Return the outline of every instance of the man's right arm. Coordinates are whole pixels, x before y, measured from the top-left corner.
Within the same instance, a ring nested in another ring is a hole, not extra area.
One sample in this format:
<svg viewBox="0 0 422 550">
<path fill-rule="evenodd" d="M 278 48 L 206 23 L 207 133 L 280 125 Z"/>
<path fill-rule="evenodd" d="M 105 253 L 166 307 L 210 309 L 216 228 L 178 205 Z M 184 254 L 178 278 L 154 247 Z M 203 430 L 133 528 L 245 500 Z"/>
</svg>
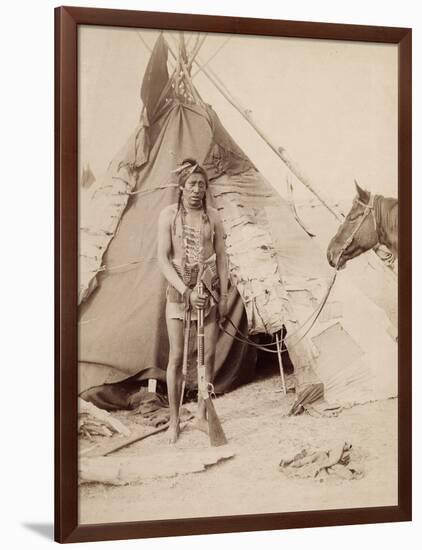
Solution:
<svg viewBox="0 0 422 550">
<path fill-rule="evenodd" d="M 158 259 L 159 265 L 164 276 L 171 285 L 179 291 L 180 295 L 184 293 L 186 286 L 180 278 L 174 268 L 171 261 L 172 244 L 171 237 L 171 229 L 170 212 L 168 208 L 167 208 L 160 213 L 158 229 Z"/>
</svg>

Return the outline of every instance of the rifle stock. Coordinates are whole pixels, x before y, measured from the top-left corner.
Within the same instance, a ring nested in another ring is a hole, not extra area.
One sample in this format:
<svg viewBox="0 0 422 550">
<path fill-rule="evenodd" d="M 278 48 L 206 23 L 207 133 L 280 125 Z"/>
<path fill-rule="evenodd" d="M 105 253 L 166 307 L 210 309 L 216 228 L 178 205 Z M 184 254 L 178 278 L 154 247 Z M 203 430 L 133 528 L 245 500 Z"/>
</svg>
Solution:
<svg viewBox="0 0 422 550">
<path fill-rule="evenodd" d="M 227 444 L 227 440 L 220 421 L 216 412 L 214 405 L 210 396 L 204 400 L 206 410 L 210 442 L 212 446 L 221 446 Z"/>
<path fill-rule="evenodd" d="M 203 310 L 197 309 L 197 334 L 198 362 L 197 366 L 198 376 L 198 395 L 201 395 L 204 401 L 208 426 L 209 437 L 211 446 L 219 446 L 227 444 L 227 440 L 208 390 L 208 383 L 206 379 L 206 368 L 204 362 L 204 342 L 205 338 L 204 333 L 204 314 Z M 202 282 L 198 281 L 198 291 L 199 295 L 202 295 L 203 289 Z"/>
</svg>

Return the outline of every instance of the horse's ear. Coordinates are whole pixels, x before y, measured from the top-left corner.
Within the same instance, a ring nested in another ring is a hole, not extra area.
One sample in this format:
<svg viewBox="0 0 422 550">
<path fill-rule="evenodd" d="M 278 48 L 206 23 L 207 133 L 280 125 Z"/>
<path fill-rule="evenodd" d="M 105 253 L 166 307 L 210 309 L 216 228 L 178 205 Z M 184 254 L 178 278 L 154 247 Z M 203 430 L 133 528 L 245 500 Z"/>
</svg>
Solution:
<svg viewBox="0 0 422 550">
<path fill-rule="evenodd" d="M 359 199 L 364 203 L 366 204 L 369 202 L 370 198 L 370 193 L 360 187 L 355 179 L 354 181 L 358 195 Z"/>
</svg>

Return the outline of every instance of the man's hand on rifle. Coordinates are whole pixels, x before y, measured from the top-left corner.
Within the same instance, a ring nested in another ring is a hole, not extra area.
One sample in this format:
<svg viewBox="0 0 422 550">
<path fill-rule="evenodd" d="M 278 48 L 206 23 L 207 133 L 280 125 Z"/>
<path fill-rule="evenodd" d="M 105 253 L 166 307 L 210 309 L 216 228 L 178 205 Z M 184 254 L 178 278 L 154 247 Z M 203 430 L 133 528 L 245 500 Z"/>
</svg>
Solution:
<svg viewBox="0 0 422 550">
<path fill-rule="evenodd" d="M 193 308 L 198 309 L 205 309 L 208 305 L 209 298 L 208 295 L 199 295 L 197 289 L 193 289 L 190 295 L 190 302 Z"/>
</svg>

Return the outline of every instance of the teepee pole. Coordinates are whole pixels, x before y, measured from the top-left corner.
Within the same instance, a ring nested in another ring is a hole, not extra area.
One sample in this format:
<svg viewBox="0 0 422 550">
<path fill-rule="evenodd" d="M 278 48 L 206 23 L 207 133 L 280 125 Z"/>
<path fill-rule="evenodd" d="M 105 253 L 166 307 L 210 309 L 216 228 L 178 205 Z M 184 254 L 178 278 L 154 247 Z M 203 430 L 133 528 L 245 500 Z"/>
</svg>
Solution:
<svg viewBox="0 0 422 550">
<path fill-rule="evenodd" d="M 230 34 L 227 38 L 207 60 L 204 64 L 203 62 L 203 67 L 206 67 L 218 54 L 226 45 L 228 42 L 232 37 Z M 194 79 L 202 70 L 201 68 L 197 68 L 196 72 L 193 74 L 192 79 Z"/>
<path fill-rule="evenodd" d="M 190 72 L 192 65 L 196 58 L 206 39 L 207 35 L 208 34 L 204 34 L 197 43 L 191 54 L 191 56 L 189 60 L 188 59 L 188 64 L 187 68 L 189 72 Z"/>
<path fill-rule="evenodd" d="M 317 197 L 320 202 L 327 208 L 336 219 L 342 222 L 344 218 L 341 214 L 335 211 L 321 195 L 300 172 L 294 163 L 288 156 L 284 148 L 275 145 L 271 140 L 256 123 L 252 118 L 249 111 L 242 106 L 238 100 L 234 98 L 227 88 L 218 82 L 219 78 L 210 68 L 206 68 L 199 60 L 197 55 L 195 62 L 201 70 L 227 100 L 255 130 L 258 134 L 298 180 L 313 194 Z"/>
<path fill-rule="evenodd" d="M 281 355 L 281 348 L 279 339 L 278 332 L 276 332 L 276 339 L 277 355 L 279 364 L 280 374 L 281 378 L 282 390 L 285 396 L 287 394 L 287 390 L 286 388 L 284 372 Z"/>
<path fill-rule="evenodd" d="M 312 193 L 316 196 L 321 203 L 329 210 L 336 219 L 342 222 L 345 218 L 335 211 L 320 194 L 320 193 L 313 188 L 306 178 L 302 175 L 294 164 L 292 160 L 288 158 L 286 151 L 283 148 L 275 146 L 271 141 L 252 119 L 249 111 L 242 106 L 238 100 L 236 100 L 223 84 L 219 82 L 219 78 L 210 68 L 206 68 L 199 60 L 199 56 L 197 54 L 193 61 L 218 90 L 226 99 L 242 116 L 255 130 L 258 134 L 272 150 L 282 161 L 298 180 Z M 175 60 L 177 57 L 168 43 L 169 51 Z"/>
</svg>

